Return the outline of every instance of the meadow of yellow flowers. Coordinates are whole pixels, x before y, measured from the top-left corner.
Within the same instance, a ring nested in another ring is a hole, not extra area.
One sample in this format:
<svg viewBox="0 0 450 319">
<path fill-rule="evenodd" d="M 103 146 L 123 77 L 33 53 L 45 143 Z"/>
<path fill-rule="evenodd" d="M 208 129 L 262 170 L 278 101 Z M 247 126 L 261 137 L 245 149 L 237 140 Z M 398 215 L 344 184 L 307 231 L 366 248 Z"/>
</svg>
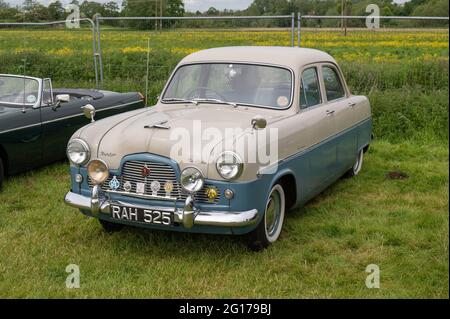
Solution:
<svg viewBox="0 0 450 319">
<path fill-rule="evenodd" d="M 338 29 L 304 29 L 301 35 L 301 46 L 324 50 L 334 56 L 342 68 L 352 93 L 368 95 L 374 105 L 375 130 L 378 135 L 395 139 L 408 136 L 417 131 L 417 127 L 424 124 L 423 118 L 434 113 L 428 122 L 431 134 L 439 132 L 440 136 L 447 138 L 448 100 L 449 29 L 395 29 L 373 31 L 361 29 L 350 29 L 346 37 Z M 273 46 L 291 46 L 291 34 L 289 29 L 181 29 L 158 31 L 131 30 L 103 27 L 101 31 L 101 43 L 104 79 L 102 88 L 118 91 L 146 91 L 147 54 L 149 58 L 149 90 L 147 94 L 150 104 L 154 103 L 172 70 L 183 57 L 195 51 L 215 47 L 250 45 Z M 95 81 L 92 33 L 90 29 L 69 30 L 65 29 L 0 29 L 0 73 L 26 74 L 38 77 L 51 77 L 55 86 L 76 87 L 95 87 Z M 410 108 L 417 101 L 425 107 Z"/>
</svg>

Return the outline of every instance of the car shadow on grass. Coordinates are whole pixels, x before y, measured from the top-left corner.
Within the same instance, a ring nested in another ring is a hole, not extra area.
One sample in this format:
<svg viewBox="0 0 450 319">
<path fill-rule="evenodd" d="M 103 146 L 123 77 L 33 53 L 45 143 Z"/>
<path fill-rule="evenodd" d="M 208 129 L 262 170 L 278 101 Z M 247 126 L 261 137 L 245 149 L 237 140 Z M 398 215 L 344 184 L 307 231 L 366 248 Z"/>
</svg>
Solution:
<svg viewBox="0 0 450 319">
<path fill-rule="evenodd" d="M 162 250 L 165 256 L 169 255 L 178 256 L 194 252 L 203 253 L 210 255 L 222 255 L 225 253 L 241 253 L 246 251 L 250 252 L 247 246 L 246 235 L 240 235 L 207 234 L 199 233 L 188 233 L 168 230 L 148 229 L 126 225 L 123 229 L 115 233 L 105 233 L 99 224 L 99 231 L 103 236 L 108 237 L 108 242 L 121 246 L 125 246 L 135 252 Z"/>
</svg>

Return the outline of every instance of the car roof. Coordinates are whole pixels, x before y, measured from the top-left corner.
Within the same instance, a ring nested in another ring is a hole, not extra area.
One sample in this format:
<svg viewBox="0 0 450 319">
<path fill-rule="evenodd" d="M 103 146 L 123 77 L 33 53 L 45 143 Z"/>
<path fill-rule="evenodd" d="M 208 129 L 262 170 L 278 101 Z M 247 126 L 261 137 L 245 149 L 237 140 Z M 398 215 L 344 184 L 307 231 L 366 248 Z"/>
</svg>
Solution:
<svg viewBox="0 0 450 319">
<path fill-rule="evenodd" d="M 179 64 L 186 64 L 204 62 L 246 62 L 268 64 L 272 64 L 289 67 L 293 69 L 297 69 L 308 64 L 320 62 L 327 62 L 336 63 L 335 59 L 327 53 L 319 50 L 306 48 L 290 47 L 260 46 L 237 46 L 233 47 L 225 47 L 202 50 L 189 55 L 182 60 Z"/>
</svg>

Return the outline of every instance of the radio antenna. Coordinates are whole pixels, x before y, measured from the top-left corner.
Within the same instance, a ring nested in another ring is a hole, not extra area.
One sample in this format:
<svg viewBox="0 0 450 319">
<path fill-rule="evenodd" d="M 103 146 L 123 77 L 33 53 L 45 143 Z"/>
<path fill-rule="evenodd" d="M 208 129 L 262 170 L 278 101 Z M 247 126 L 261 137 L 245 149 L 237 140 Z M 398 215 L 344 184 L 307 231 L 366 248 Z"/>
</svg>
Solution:
<svg viewBox="0 0 450 319">
<path fill-rule="evenodd" d="M 147 62 L 146 69 L 146 81 L 145 98 L 146 104 L 148 103 L 149 79 L 149 67 L 150 49 L 150 37 L 148 38 L 147 55 L 147 59 L 146 64 Z"/>
<path fill-rule="evenodd" d="M 26 73 L 26 58 L 24 58 L 23 61 L 23 102 L 22 113 L 26 113 L 25 97 L 26 93 L 26 77 L 25 79 Z"/>
</svg>

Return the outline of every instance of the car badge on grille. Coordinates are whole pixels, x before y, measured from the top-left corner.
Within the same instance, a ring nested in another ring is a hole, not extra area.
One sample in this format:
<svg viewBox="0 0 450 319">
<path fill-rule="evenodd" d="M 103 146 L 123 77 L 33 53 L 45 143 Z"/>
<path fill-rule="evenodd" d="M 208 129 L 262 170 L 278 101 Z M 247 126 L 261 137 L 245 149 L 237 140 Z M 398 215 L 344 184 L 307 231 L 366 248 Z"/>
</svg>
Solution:
<svg viewBox="0 0 450 319">
<path fill-rule="evenodd" d="M 120 183 L 116 176 L 114 176 L 109 183 L 109 186 L 111 190 L 116 191 L 119 189 L 120 185 Z"/>
<path fill-rule="evenodd" d="M 124 191 L 129 192 L 131 191 L 132 187 L 132 186 L 131 182 L 127 181 L 123 184 L 123 187 Z"/>
<path fill-rule="evenodd" d="M 146 165 L 145 164 L 141 171 L 142 178 L 143 177 L 148 177 L 150 174 L 150 168 Z"/>
<path fill-rule="evenodd" d="M 165 195 L 166 197 L 170 197 L 171 193 L 173 190 L 174 186 L 172 182 L 170 181 L 166 181 L 166 183 L 164 185 Z"/>
<path fill-rule="evenodd" d="M 152 196 L 155 196 L 159 195 L 156 193 L 160 190 L 161 186 L 159 182 L 159 181 L 156 180 L 151 183 L 150 187 L 152 191 Z"/>
<path fill-rule="evenodd" d="M 139 194 L 145 194 L 145 183 L 136 183 L 136 193 Z"/>
</svg>

